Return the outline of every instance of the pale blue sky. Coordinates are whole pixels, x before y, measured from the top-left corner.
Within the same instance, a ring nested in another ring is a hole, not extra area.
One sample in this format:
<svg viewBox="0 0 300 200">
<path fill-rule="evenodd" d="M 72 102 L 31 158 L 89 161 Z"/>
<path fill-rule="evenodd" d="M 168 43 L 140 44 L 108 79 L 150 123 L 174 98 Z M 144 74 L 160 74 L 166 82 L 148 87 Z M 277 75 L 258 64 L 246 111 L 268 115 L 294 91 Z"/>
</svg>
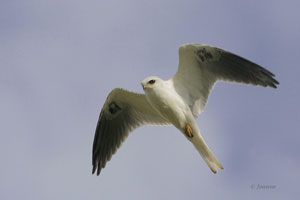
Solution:
<svg viewBox="0 0 300 200">
<path fill-rule="evenodd" d="M 222 1 L 211 0 L 201 1 L 152 1 L 132 0 L 128 1 L 64 0 L 0 0 L 0 117 L 1 121 L 0 132 L 0 199 L 63 199 L 122 199 L 126 200 L 139 199 L 250 199 L 295 199 L 299 197 L 300 135 L 299 80 L 300 15 L 298 10 L 300 2 L 295 0 L 281 1 L 242 1 L 238 0 Z M 177 71 L 178 47 L 182 44 L 191 42 L 215 45 L 243 56 L 267 68 L 277 75 L 280 85 L 278 90 L 221 83 L 217 84 L 209 99 L 206 109 L 198 121 L 207 142 L 224 166 L 225 170 L 217 175 L 212 174 L 192 145 L 173 127 L 143 127 L 134 131 L 107 165 L 99 177 L 91 175 L 91 149 L 98 115 L 109 91 L 116 87 L 123 87 L 133 91 L 142 92 L 140 81 L 151 74 L 167 79 Z M 249 187 L 253 184 L 276 185 L 273 190 L 254 190 Z"/>
</svg>

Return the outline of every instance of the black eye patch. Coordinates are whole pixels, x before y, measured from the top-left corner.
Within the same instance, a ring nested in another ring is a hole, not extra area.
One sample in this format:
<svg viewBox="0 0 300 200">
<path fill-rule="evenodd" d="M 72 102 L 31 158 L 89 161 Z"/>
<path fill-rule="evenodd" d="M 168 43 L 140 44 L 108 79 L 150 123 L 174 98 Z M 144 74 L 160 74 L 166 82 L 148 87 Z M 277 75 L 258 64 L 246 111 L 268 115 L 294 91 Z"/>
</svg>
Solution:
<svg viewBox="0 0 300 200">
<path fill-rule="evenodd" d="M 151 79 L 153 80 L 148 81 L 148 84 L 152 84 L 151 85 L 155 83 L 155 80 Z"/>
</svg>

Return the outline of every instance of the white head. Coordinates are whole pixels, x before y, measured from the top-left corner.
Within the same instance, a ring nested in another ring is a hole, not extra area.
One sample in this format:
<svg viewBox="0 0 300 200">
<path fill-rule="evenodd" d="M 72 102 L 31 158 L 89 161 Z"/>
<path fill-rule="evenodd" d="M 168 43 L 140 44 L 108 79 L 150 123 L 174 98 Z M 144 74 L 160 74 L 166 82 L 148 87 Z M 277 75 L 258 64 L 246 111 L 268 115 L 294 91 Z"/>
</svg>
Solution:
<svg viewBox="0 0 300 200">
<path fill-rule="evenodd" d="M 157 87 L 162 85 L 164 81 L 158 77 L 156 76 L 152 76 L 145 78 L 141 83 L 143 88 L 146 92 L 146 90 L 151 90 L 156 88 Z"/>
</svg>

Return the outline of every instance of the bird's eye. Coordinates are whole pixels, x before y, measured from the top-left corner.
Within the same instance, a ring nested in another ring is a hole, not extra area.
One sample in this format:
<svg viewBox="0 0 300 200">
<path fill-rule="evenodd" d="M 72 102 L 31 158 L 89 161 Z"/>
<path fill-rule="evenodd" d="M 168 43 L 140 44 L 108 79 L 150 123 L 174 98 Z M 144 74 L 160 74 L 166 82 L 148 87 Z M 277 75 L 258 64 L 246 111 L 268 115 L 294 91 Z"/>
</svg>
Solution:
<svg viewBox="0 0 300 200">
<path fill-rule="evenodd" d="M 148 83 L 152 85 L 153 84 L 155 83 L 155 80 L 151 79 L 153 80 L 148 81 Z"/>
</svg>

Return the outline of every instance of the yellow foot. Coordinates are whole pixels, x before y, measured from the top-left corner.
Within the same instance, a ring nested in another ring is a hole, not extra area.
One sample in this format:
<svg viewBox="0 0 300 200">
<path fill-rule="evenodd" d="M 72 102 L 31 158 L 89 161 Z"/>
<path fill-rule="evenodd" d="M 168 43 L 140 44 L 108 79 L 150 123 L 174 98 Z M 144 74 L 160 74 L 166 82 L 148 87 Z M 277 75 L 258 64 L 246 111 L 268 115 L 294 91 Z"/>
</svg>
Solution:
<svg viewBox="0 0 300 200">
<path fill-rule="evenodd" d="M 185 129 L 185 133 L 188 138 L 193 138 L 193 131 L 192 127 L 188 124 L 186 124 Z"/>
</svg>

